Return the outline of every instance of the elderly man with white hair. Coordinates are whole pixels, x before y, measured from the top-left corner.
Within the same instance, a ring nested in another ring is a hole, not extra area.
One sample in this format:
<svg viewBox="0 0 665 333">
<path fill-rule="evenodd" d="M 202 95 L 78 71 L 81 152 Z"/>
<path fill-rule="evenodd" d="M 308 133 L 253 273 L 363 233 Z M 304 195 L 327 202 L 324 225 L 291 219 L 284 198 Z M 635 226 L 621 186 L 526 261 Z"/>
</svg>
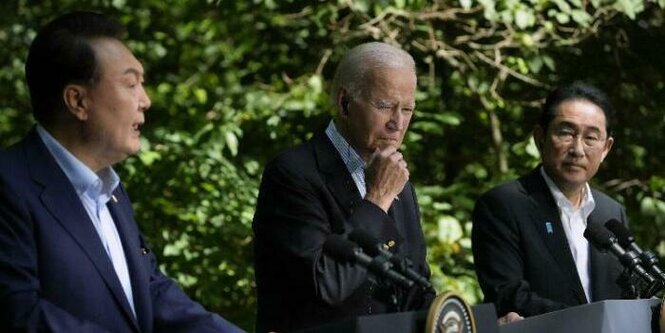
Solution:
<svg viewBox="0 0 665 333">
<path fill-rule="evenodd" d="M 430 295 L 426 293 L 417 296 L 418 301 L 412 303 L 411 296 L 406 290 L 373 279 L 362 266 L 339 260 L 323 249 L 325 241 L 333 234 L 344 235 L 359 229 L 384 243 L 392 253 L 411 260 L 414 270 L 428 278 L 430 274 L 426 259 L 426 247 L 420 223 L 420 215 L 413 186 L 409 182 L 409 170 L 399 149 L 414 111 L 417 80 L 414 59 L 406 52 L 389 44 L 373 42 L 356 46 L 347 53 L 338 65 L 331 87 L 331 98 L 336 110 L 335 116 L 326 128 L 304 144 L 282 153 L 267 165 L 264 172 L 253 225 L 255 240 L 255 262 L 258 297 L 257 332 L 276 331 L 292 331 L 356 316 L 409 310 L 426 306 Z M 412 308 L 405 308 L 405 304 L 412 304 Z"/>
</svg>

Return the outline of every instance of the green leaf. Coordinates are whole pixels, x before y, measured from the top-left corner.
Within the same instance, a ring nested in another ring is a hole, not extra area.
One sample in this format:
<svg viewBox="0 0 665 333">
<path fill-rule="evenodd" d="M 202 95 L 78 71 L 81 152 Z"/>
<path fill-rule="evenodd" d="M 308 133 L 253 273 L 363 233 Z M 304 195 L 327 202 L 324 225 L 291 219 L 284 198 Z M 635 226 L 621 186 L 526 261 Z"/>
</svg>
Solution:
<svg viewBox="0 0 665 333">
<path fill-rule="evenodd" d="M 238 153 L 238 140 L 237 136 L 233 133 L 229 131 L 228 130 L 225 134 L 225 142 L 232 155 L 232 156 L 236 156 Z"/>
</svg>

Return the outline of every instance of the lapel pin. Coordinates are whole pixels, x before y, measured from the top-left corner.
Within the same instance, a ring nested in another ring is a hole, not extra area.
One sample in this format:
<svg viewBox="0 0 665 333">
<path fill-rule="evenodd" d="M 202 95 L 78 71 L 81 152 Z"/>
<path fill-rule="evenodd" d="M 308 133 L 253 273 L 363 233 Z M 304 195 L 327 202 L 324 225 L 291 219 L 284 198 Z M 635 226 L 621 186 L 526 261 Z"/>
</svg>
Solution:
<svg viewBox="0 0 665 333">
<path fill-rule="evenodd" d="M 548 234 L 553 234 L 553 229 L 552 224 L 551 222 L 547 222 L 545 223 L 546 229 Z"/>
<path fill-rule="evenodd" d="M 116 196 L 112 194 L 111 196 L 111 200 L 115 203 L 118 203 L 118 201 L 116 197 L 114 197 Z"/>
</svg>

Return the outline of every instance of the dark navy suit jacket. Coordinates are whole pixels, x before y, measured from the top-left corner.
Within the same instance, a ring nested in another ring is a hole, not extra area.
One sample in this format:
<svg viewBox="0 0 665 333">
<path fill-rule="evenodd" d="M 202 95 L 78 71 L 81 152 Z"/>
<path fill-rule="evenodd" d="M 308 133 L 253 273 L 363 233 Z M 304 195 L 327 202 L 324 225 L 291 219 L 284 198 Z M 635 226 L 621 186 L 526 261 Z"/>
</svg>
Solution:
<svg viewBox="0 0 665 333">
<path fill-rule="evenodd" d="M 476 271 L 486 301 L 495 303 L 499 317 L 513 310 L 526 317 L 588 302 L 578 275 L 574 260 L 561 222 L 558 207 L 540 171 L 537 167 L 527 175 L 516 180 L 499 186 L 486 193 L 477 201 L 473 214 L 472 246 Z M 608 253 L 602 253 L 590 245 L 590 272 L 592 301 L 621 298 L 622 290 L 616 282 L 622 271 L 622 266 L 616 258 Z M 627 224 L 624 208 L 617 202 L 601 192 L 591 189 L 596 206 L 587 220 L 587 224 L 603 224 L 613 218 Z"/>
<path fill-rule="evenodd" d="M 111 262 L 75 190 L 33 128 L 24 140 L 4 151 L 0 151 L 0 331 L 5 332 L 221 332 L 239 332 L 238 328 L 189 299 L 174 282 L 162 274 L 158 268 L 154 254 L 147 247 L 134 219 L 130 200 L 121 185 L 113 193 L 118 202 L 110 201 L 108 205 L 123 245 L 131 280 L 136 313 L 134 317 Z"/>
</svg>

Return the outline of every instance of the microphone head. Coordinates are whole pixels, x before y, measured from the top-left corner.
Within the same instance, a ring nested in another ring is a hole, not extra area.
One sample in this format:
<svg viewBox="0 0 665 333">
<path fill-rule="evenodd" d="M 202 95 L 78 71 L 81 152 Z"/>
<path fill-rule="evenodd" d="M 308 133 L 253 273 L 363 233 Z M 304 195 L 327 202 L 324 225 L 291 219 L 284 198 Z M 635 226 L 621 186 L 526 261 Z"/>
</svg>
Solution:
<svg viewBox="0 0 665 333">
<path fill-rule="evenodd" d="M 586 229 L 584 233 L 584 237 L 595 247 L 599 250 L 603 252 L 611 247 L 616 241 L 610 232 L 602 226 L 593 224 L 589 224 Z"/>
<path fill-rule="evenodd" d="M 616 237 L 619 243 L 623 247 L 627 247 L 635 241 L 634 237 L 628 229 L 620 222 L 616 219 L 611 219 L 605 223 L 605 227 L 613 233 Z"/>
<path fill-rule="evenodd" d="M 354 262 L 357 248 L 354 243 L 346 239 L 342 236 L 337 234 L 330 234 L 327 238 L 323 246 L 324 251 L 334 257 L 345 261 Z"/>
<path fill-rule="evenodd" d="M 361 229 L 355 229 L 348 234 L 348 239 L 358 244 L 362 248 L 364 252 L 371 256 L 376 256 L 380 254 L 379 247 L 381 242 L 367 232 Z"/>
</svg>

